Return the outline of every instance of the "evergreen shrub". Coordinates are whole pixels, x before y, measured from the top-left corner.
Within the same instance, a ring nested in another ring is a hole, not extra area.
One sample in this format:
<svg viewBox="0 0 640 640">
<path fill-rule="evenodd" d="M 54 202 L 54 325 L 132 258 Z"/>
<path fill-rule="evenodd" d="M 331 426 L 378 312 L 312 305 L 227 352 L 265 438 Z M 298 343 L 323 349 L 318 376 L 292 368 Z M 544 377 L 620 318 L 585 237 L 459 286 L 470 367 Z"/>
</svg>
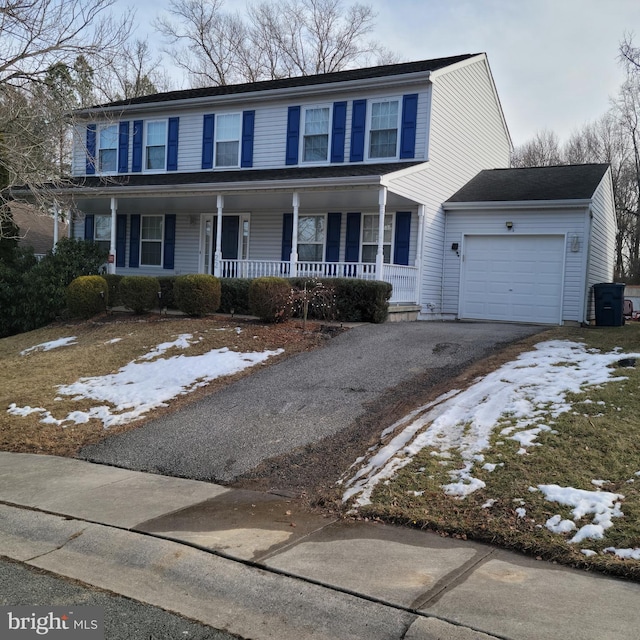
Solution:
<svg viewBox="0 0 640 640">
<path fill-rule="evenodd" d="M 66 295 L 67 309 L 72 317 L 87 319 L 105 311 L 108 303 L 108 295 L 109 291 L 107 281 L 103 277 L 96 275 L 90 275 L 88 276 L 80 276 L 72 281 L 67 288 Z"/>
<path fill-rule="evenodd" d="M 220 280 L 215 276 L 204 274 L 189 274 L 176 277 L 173 289 L 173 293 L 177 308 L 188 315 L 201 317 L 216 312 L 220 305 L 221 293 Z"/>
<path fill-rule="evenodd" d="M 291 298 L 291 284 L 287 279 L 276 277 L 260 277 L 251 281 L 249 288 L 249 303 L 250 313 L 256 316 L 265 322 L 278 322 L 287 320 L 291 315 L 292 311 Z"/>
<path fill-rule="evenodd" d="M 120 299 L 125 307 L 134 311 L 134 313 L 139 314 L 147 312 L 158 306 L 158 294 L 160 290 L 160 286 L 157 278 L 150 276 L 124 276 L 120 282 L 119 289 Z"/>
<path fill-rule="evenodd" d="M 243 278 L 225 278 L 221 280 L 221 299 L 220 312 L 224 313 L 245 314 L 250 314 L 249 299 L 249 289 L 251 280 Z"/>
</svg>

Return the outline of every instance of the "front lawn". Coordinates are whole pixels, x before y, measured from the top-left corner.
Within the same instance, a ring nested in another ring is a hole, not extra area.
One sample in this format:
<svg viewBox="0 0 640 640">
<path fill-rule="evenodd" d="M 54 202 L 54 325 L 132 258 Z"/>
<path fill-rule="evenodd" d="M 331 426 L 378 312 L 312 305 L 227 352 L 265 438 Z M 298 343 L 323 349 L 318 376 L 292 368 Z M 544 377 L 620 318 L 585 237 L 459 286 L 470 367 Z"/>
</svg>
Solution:
<svg viewBox="0 0 640 640">
<path fill-rule="evenodd" d="M 352 507 L 357 516 L 384 520 L 520 550 L 540 558 L 640 579 L 640 324 L 633 324 L 618 328 L 559 329 L 537 336 L 518 358 L 419 409 L 387 428 L 378 444 L 345 475 L 342 486 L 346 506 Z"/>
</svg>

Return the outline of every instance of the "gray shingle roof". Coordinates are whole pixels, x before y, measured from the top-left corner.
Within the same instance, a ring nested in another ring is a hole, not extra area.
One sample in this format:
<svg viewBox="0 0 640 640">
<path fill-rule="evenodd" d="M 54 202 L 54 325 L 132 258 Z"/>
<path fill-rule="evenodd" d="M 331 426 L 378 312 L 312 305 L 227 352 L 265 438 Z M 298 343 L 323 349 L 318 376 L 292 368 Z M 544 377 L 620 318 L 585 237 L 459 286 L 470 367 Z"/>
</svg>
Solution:
<svg viewBox="0 0 640 640">
<path fill-rule="evenodd" d="M 375 78 L 380 78 L 396 75 L 430 71 L 435 71 L 472 57 L 479 54 L 463 54 L 456 56 L 358 69 L 316 75 L 312 75 L 240 84 L 181 90 L 156 94 L 99 105 L 96 108 L 136 105 L 186 99 L 230 95 L 244 93 L 333 83 Z"/>
<path fill-rule="evenodd" d="M 552 200 L 582 200 L 591 198 L 609 166 L 608 164 L 586 164 L 543 167 L 483 170 L 479 173 L 456 193 L 446 201 L 450 203 L 459 202 L 494 202 Z"/>
</svg>

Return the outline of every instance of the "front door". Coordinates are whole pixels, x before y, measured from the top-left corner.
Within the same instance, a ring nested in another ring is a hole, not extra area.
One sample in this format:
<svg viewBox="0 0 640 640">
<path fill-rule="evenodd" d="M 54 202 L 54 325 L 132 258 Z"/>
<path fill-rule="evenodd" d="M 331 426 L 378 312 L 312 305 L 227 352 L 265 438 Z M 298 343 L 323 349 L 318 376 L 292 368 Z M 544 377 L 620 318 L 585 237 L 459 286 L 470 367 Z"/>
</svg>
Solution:
<svg viewBox="0 0 640 640">
<path fill-rule="evenodd" d="M 206 215 L 202 217 L 201 226 L 201 272 L 213 275 L 214 269 L 215 251 L 217 227 L 217 216 Z M 239 253 L 239 240 L 240 216 L 224 215 L 222 219 L 221 252 L 222 251 L 222 260 L 237 260 Z M 234 274 L 223 273 L 222 275 L 228 277 Z"/>
</svg>

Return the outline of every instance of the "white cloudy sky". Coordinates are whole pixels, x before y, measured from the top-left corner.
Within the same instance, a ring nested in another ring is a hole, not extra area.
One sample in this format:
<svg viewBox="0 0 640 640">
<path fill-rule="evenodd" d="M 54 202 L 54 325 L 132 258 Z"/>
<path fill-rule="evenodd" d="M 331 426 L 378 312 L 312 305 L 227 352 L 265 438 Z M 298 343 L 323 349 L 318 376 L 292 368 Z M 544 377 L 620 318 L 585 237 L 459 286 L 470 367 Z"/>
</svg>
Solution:
<svg viewBox="0 0 640 640">
<path fill-rule="evenodd" d="M 406 60 L 416 60 L 468 53 L 487 52 L 514 144 L 521 144 L 541 129 L 551 129 L 564 139 L 576 128 L 603 115 L 624 77 L 617 61 L 619 43 L 626 33 L 637 32 L 636 41 L 640 46 L 640 0 L 360 0 L 373 6 L 378 13 L 375 37 Z M 158 11 L 168 5 L 168 0 L 139 0 L 135 3 L 141 36 Z M 226 9 L 243 11 L 245 0 L 226 0 Z M 130 0 L 117 0 L 122 7 L 133 4 Z"/>
</svg>

